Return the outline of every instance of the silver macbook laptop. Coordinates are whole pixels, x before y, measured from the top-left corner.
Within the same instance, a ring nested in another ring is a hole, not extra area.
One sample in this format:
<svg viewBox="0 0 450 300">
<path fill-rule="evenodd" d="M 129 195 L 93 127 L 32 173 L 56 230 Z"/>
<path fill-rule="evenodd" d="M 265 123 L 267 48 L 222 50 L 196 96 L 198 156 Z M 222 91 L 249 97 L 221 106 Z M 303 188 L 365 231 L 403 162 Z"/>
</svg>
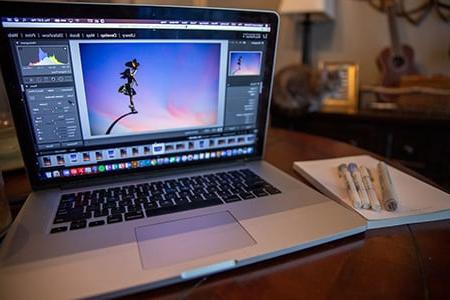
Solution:
<svg viewBox="0 0 450 300">
<path fill-rule="evenodd" d="M 365 223 L 363 219 L 292 178 L 262 160 L 278 29 L 278 16 L 275 12 L 261 11 L 141 6 L 0 2 L 1 28 L 0 58 L 2 71 L 24 160 L 33 190 L 2 243 L 0 255 L 0 299 L 33 299 L 111 297 L 162 286 L 242 266 L 364 231 Z"/>
</svg>

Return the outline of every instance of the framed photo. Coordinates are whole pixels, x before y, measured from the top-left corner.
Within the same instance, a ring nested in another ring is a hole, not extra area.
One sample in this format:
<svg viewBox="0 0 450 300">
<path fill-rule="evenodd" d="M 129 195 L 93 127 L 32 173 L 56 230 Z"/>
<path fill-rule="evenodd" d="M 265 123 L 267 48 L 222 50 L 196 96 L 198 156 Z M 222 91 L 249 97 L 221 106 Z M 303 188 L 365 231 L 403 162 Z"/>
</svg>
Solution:
<svg viewBox="0 0 450 300">
<path fill-rule="evenodd" d="M 327 70 L 330 72 L 337 72 L 339 80 L 339 85 L 328 97 L 324 99 L 321 110 L 324 112 L 355 112 L 358 107 L 358 90 L 359 82 L 358 65 L 350 62 L 328 62 L 327 61 L 319 63 L 319 68 Z"/>
</svg>

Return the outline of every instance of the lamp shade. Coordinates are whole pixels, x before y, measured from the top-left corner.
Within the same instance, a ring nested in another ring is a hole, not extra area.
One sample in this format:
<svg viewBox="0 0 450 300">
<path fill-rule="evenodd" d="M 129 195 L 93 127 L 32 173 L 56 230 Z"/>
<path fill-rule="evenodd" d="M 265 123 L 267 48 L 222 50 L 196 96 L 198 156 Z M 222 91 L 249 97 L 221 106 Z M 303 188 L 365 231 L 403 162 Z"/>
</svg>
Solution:
<svg viewBox="0 0 450 300">
<path fill-rule="evenodd" d="M 335 15 L 335 0 L 282 0 L 280 4 L 279 11 L 281 14 L 292 15 L 301 15 L 310 14 L 314 19 L 319 20 L 327 20 L 334 19 Z"/>
</svg>

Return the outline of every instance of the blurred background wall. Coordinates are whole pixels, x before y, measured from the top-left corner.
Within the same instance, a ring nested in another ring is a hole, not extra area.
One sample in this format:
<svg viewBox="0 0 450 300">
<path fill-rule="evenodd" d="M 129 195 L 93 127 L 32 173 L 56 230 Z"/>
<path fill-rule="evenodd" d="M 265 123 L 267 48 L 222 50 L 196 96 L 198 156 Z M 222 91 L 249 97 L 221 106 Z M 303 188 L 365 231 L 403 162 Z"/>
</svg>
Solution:
<svg viewBox="0 0 450 300">
<path fill-rule="evenodd" d="M 336 19 L 331 22 L 314 24 L 312 30 L 312 60 L 315 65 L 321 60 L 346 61 L 352 61 L 360 64 L 360 82 L 364 84 L 376 83 L 380 76 L 375 63 L 376 57 L 384 47 L 389 45 L 389 39 L 387 17 L 369 6 L 365 1 L 357 0 L 336 0 Z M 450 26 L 437 17 L 434 11 L 418 26 L 413 26 L 401 18 L 398 23 L 401 41 L 412 46 L 416 55 L 416 61 L 421 72 L 426 75 L 439 74 L 450 75 Z M 277 58 L 277 70 L 287 65 L 299 62 L 301 55 L 301 26 L 293 18 L 282 16 L 281 21 L 279 46 Z M 93 1 L 85 0 L 80 2 L 115 2 L 178 5 L 194 5 L 220 7 L 253 8 L 277 10 L 281 0 L 128 0 Z M 2 80 L 0 86 L 0 113 L 7 107 L 5 102 L 6 94 Z M 422 0 L 407 0 L 411 2 L 419 2 Z"/>
</svg>

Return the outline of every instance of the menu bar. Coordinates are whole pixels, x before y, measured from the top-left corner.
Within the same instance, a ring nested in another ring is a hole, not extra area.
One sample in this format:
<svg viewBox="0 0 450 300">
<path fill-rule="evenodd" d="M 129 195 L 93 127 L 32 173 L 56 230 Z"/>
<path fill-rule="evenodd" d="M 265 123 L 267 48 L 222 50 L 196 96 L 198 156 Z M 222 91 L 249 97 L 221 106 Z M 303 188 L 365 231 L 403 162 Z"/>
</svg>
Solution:
<svg viewBox="0 0 450 300">
<path fill-rule="evenodd" d="M 121 29 L 166 29 L 189 30 L 214 30 L 237 31 L 266 32 L 270 32 L 270 26 L 267 24 L 228 22 L 191 21 L 146 20 L 105 19 L 93 19 L 41 18 L 30 18 L 2 17 L 2 23 L 3 27 L 8 28 L 70 28 Z"/>
</svg>

